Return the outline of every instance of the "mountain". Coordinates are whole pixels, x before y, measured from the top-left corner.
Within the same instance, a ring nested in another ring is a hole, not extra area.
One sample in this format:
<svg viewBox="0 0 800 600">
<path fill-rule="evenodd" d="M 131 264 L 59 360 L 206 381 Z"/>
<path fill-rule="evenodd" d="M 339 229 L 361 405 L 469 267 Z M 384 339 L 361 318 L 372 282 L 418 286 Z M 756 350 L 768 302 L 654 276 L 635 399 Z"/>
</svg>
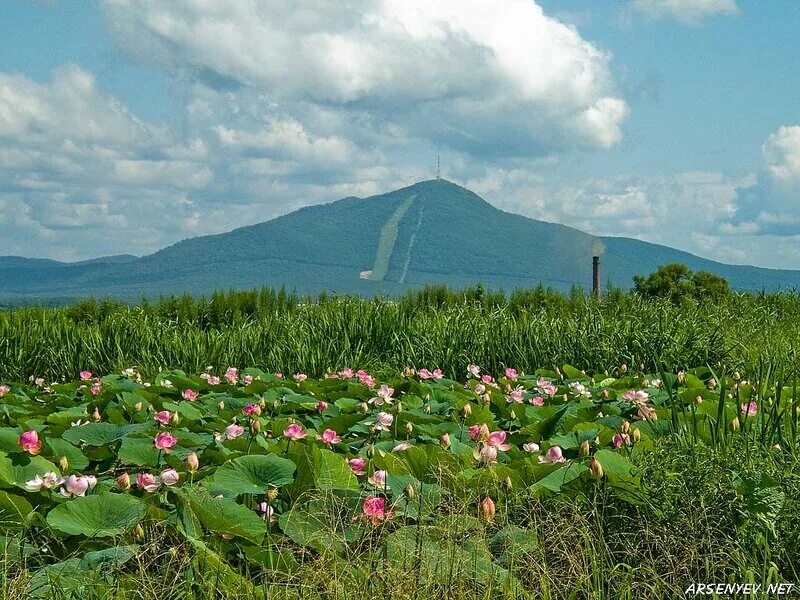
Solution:
<svg viewBox="0 0 800 600">
<path fill-rule="evenodd" d="M 429 283 L 442 283 L 462 288 L 480 282 L 489 287 L 511 289 L 542 284 L 566 291 L 574 284 L 586 288 L 591 285 L 591 255 L 602 253 L 602 282 L 629 288 L 634 274 L 647 274 L 666 262 L 681 262 L 695 270 L 706 269 L 726 277 L 734 288 L 755 290 L 800 287 L 800 272 L 721 264 L 670 248 L 627 238 L 597 237 L 566 226 L 544 222 L 499 210 L 469 190 L 443 180 L 431 180 L 370 198 L 347 198 L 324 205 L 309 206 L 272 220 L 225 233 L 188 239 L 141 258 L 124 255 L 74 263 L 0 256 L 0 301 L 63 301 L 91 294 L 129 299 L 178 293 L 206 293 L 219 289 L 271 286 L 312 293 L 331 291 L 371 295 L 379 293 L 394 294 Z"/>
</svg>

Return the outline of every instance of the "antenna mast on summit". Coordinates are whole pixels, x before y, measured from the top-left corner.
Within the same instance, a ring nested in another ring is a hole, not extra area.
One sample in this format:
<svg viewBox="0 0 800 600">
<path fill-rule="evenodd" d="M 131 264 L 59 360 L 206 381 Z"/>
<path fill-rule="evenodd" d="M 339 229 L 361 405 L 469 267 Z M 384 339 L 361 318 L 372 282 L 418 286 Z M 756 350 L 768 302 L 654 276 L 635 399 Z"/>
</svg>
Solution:
<svg viewBox="0 0 800 600">
<path fill-rule="evenodd" d="M 441 156 L 437 155 L 437 172 L 436 179 L 439 180 L 441 179 L 440 158 L 440 157 Z"/>
</svg>

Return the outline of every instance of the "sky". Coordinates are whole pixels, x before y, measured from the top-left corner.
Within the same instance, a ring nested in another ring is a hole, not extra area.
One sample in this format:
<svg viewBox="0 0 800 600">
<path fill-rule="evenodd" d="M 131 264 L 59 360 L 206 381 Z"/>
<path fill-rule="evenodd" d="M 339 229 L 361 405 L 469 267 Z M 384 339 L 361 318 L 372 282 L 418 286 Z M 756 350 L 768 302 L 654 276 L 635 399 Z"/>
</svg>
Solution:
<svg viewBox="0 0 800 600">
<path fill-rule="evenodd" d="M 441 156 L 443 177 L 470 188 L 501 209 L 603 235 L 634 237 L 728 263 L 800 269 L 800 6 L 796 0 L 363 0 L 236 0 L 1 0 L 0 21 L 0 254 L 77 260 L 122 253 L 144 255 L 188 237 L 221 232 L 266 220 L 307 205 L 384 192 L 435 176 L 437 156 Z"/>
</svg>

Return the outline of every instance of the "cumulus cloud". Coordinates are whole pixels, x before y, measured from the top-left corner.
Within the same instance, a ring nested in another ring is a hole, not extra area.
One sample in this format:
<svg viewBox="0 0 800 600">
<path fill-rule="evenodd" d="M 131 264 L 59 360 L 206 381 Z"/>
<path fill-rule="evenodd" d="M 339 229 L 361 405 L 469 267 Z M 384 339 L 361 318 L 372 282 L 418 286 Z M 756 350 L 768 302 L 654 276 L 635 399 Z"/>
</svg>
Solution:
<svg viewBox="0 0 800 600">
<path fill-rule="evenodd" d="M 710 17 L 722 15 L 738 15 L 739 9 L 735 0 L 632 0 L 629 6 L 630 10 L 651 19 L 674 19 L 686 23 L 698 23 Z"/>
<path fill-rule="evenodd" d="M 399 136 L 442 144 L 470 153 L 515 156 L 546 153 L 568 148 L 606 148 L 618 142 L 628 107 L 615 91 L 609 68 L 610 55 L 580 37 L 576 30 L 546 15 L 532 0 L 503 0 L 501 9 L 496 1 L 430 2 L 423 0 L 316 0 L 302 4 L 253 0 L 224 4 L 193 0 L 159 1 L 103 0 L 107 19 L 122 46 L 139 58 L 192 76 L 210 86 L 239 95 L 241 88 L 258 91 L 267 104 L 309 129 L 308 112 L 335 111 L 352 137 L 367 137 L 390 128 Z"/>
</svg>

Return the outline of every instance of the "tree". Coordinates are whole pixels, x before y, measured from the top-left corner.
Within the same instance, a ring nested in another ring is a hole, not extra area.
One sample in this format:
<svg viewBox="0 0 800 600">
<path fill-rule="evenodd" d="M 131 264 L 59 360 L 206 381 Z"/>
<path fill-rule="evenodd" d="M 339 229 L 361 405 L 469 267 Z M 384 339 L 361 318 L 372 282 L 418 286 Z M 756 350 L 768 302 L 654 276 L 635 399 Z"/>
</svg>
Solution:
<svg viewBox="0 0 800 600">
<path fill-rule="evenodd" d="M 707 301 L 718 302 L 729 295 L 730 289 L 727 280 L 715 274 L 705 271 L 692 272 L 687 266 L 680 263 L 671 263 L 659 267 L 655 272 L 646 277 L 640 276 L 634 276 L 635 291 L 642 296 L 648 298 L 666 298 L 676 303 L 692 298 L 698 301 Z"/>
</svg>

